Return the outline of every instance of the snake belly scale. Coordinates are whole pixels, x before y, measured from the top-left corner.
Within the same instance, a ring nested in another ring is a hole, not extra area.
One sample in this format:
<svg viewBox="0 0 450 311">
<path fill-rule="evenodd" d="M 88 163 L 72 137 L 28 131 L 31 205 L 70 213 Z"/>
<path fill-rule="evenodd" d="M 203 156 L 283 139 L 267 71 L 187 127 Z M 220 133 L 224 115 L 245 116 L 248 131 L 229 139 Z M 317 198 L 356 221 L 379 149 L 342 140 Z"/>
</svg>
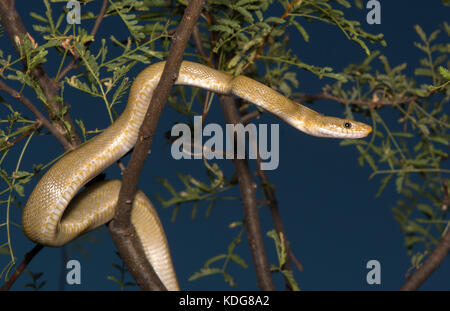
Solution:
<svg viewBox="0 0 450 311">
<path fill-rule="evenodd" d="M 137 76 L 131 88 L 126 108 L 117 120 L 103 132 L 75 150 L 70 152 L 53 165 L 44 175 L 33 190 L 24 209 L 22 219 L 24 232 L 29 239 L 43 245 L 55 247 L 62 246 L 82 234 L 92 230 L 110 221 L 114 215 L 121 181 L 115 180 L 96 182 L 77 194 L 84 185 L 128 152 L 136 143 L 139 129 L 142 123 L 153 93 L 162 73 L 165 62 L 159 62 L 148 67 Z M 308 134 L 321 137 L 352 138 L 359 138 L 367 136 L 371 130 L 370 126 L 354 121 L 324 116 L 306 107 L 292 101 L 270 88 L 254 80 L 244 76 L 235 76 L 196 63 L 183 61 L 176 84 L 194 86 L 221 94 L 235 95 L 251 102 L 267 110 L 298 129 Z M 131 221 L 139 237 L 147 258 L 166 287 L 170 290 L 179 289 L 163 227 L 149 199 L 139 190 L 133 202 Z"/>
</svg>

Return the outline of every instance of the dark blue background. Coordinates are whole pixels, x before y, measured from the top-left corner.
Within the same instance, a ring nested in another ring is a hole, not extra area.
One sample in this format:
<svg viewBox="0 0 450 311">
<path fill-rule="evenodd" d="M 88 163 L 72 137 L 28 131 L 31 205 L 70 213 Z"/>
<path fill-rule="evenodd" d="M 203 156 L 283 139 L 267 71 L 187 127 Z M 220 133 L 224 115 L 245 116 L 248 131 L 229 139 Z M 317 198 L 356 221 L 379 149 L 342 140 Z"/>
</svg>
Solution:
<svg viewBox="0 0 450 311">
<path fill-rule="evenodd" d="M 280 123 L 280 164 L 277 170 L 267 172 L 270 182 L 276 185 L 276 193 L 281 213 L 293 251 L 304 266 L 304 271 L 294 273 L 302 290 L 397 290 L 403 283 L 410 263 L 397 222 L 393 218 L 391 210 L 398 196 L 391 184 L 379 199 L 373 199 L 379 187 L 379 178 L 368 180 L 371 171 L 369 167 L 359 167 L 356 160 L 359 153 L 352 147 L 339 147 L 339 140 L 322 139 L 308 136 L 281 122 L 266 113 L 256 123 Z M 204 180 L 204 169 L 201 160 L 172 160 L 164 135 L 176 121 L 186 121 L 168 107 L 164 112 L 139 186 L 154 202 L 165 227 L 181 288 L 193 290 L 207 289 L 224 290 L 230 289 L 220 276 L 206 277 L 193 282 L 188 281 L 189 276 L 200 269 L 204 261 L 220 253 L 224 253 L 239 229 L 227 229 L 229 223 L 242 220 L 243 214 L 241 203 L 237 201 L 218 202 L 208 220 L 203 216 L 208 204 L 201 205 L 196 219 L 191 221 L 191 206 L 182 206 L 175 222 L 171 222 L 172 209 L 163 209 L 155 199 L 156 192 L 168 198 L 168 192 L 155 180 L 159 176 L 166 177 L 181 190 L 181 186 L 177 179 L 177 172 L 189 173 Z M 381 25 L 367 25 L 366 10 L 351 9 L 345 11 L 349 18 L 359 20 L 365 29 L 374 33 L 384 32 L 388 47 L 369 46 L 372 50 L 379 49 L 388 57 L 392 66 L 408 62 L 407 74 L 411 74 L 423 54 L 413 46 L 413 41 L 419 40 L 412 26 L 419 23 L 428 35 L 448 18 L 449 10 L 441 5 L 440 1 L 385 1 L 381 2 L 382 16 Z M 305 43 L 300 35 L 290 36 L 294 49 L 304 62 L 321 66 L 332 66 L 337 71 L 342 70 L 347 64 L 359 62 L 365 58 L 365 52 L 354 43 L 347 40 L 339 28 L 317 23 L 304 25 L 310 36 L 310 42 Z M 105 279 L 107 275 L 119 275 L 110 265 L 119 262 L 107 231 L 104 227 L 86 236 L 98 241 L 94 243 L 81 239 L 66 247 L 68 258 L 80 260 L 82 267 L 82 285 L 65 286 L 65 290 L 110 290 L 119 288 L 112 282 Z M 82 119 L 88 129 L 104 128 L 110 123 L 103 101 L 83 96 L 66 86 L 65 99 L 72 107 L 70 113 L 73 119 Z M 28 267 L 35 272 L 43 271 L 47 283 L 44 289 L 58 289 L 59 276 L 62 270 L 61 249 L 45 248 Z M 62 149 L 54 138 L 48 135 L 33 138 L 21 166 L 21 170 L 30 170 L 33 163 L 46 163 L 59 155 Z M 229 272 L 234 276 L 240 290 L 257 289 L 255 275 L 248 249 L 246 235 L 235 251 L 251 266 L 247 269 L 231 264 Z M 426 289 L 450 289 L 449 279 L 450 265 L 448 258 L 421 288 Z M 16 6 L 28 30 L 36 38 L 40 37 L 31 28 L 30 10 L 44 15 L 45 8 L 40 1 L 16 1 Z M 300 82 L 298 91 L 312 94 L 320 91 L 324 84 L 334 82 L 328 79 L 321 80 L 309 73 L 300 70 L 298 77 Z M 108 38 L 112 33 L 117 38 L 128 36 L 123 31 L 124 27 L 117 18 L 105 18 L 96 37 Z M 12 227 L 12 241 L 16 256 L 21 260 L 25 252 L 33 246 L 23 235 L 20 229 Z M 367 285 L 366 280 L 366 263 L 373 258 L 381 262 L 381 285 Z M 313 108 L 327 115 L 343 116 L 342 105 L 330 102 L 319 102 Z M 224 124 L 223 112 L 216 102 L 205 122 Z M 61 58 L 51 53 L 45 67 L 50 76 L 55 75 Z M 269 211 L 265 206 L 260 212 L 263 232 L 273 229 Z M 6 161 L 6 168 L 10 172 L 14 170 L 20 149 L 16 146 Z M 264 238 L 271 263 L 277 263 L 273 244 L 270 238 Z M 388 108 L 383 112 L 390 127 L 396 127 L 395 111 Z M 230 177 L 234 169 L 229 161 L 219 160 L 218 164 Z M 5 34 L 0 40 L 2 51 L 14 54 Z M 31 279 L 24 274 L 12 288 L 20 289 Z M 20 223 L 21 209 L 13 207 L 12 218 Z M 108 177 L 120 176 L 115 166 L 107 170 Z M 10 257 L 6 255 L 0 255 L 0 266 L 4 268 Z M 75 247 L 80 243 L 90 253 L 86 257 Z M 98 13 L 99 1 L 88 5 L 88 9 Z M 146 65 L 140 65 L 128 75 L 133 78 Z M 284 288 L 282 278 L 276 276 L 278 289 Z M 1 244 L 7 239 L 3 227 L 0 233 Z M 39 103 L 32 93 L 26 92 L 35 104 Z M 27 196 L 35 183 L 26 187 Z M 200 113 L 201 106 L 196 103 L 195 110 Z M 19 107 L 11 98 L 5 96 L 8 101 Z M 25 115 L 33 119 L 31 114 L 23 109 Z M 238 190 L 225 195 L 239 195 Z M 7 113 L 2 106 L 0 113 Z M 90 30 L 91 24 L 83 26 Z M 2 220 L 6 210 L 2 209 Z"/>
</svg>

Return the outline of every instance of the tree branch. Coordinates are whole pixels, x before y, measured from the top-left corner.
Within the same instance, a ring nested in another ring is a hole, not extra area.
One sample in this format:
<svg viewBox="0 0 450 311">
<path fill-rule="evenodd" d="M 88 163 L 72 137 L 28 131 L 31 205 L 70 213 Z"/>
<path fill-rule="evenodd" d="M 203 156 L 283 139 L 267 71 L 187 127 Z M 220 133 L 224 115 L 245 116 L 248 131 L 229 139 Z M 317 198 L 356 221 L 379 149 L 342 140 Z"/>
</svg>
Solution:
<svg viewBox="0 0 450 311">
<path fill-rule="evenodd" d="M 26 254 L 23 261 L 20 265 L 12 275 L 5 283 L 0 289 L 1 291 L 5 291 L 9 290 L 16 280 L 25 269 L 26 267 L 31 261 L 43 248 L 43 246 L 39 244 L 36 244 L 32 250 Z"/>
<path fill-rule="evenodd" d="M 376 100 L 372 101 L 354 100 L 350 100 L 346 98 L 343 98 L 329 94 L 328 90 L 324 89 L 321 93 L 309 95 L 307 94 L 294 99 L 295 101 L 300 102 L 313 102 L 322 99 L 326 99 L 334 101 L 345 104 L 367 106 L 370 108 L 378 108 L 384 106 L 390 106 L 411 103 L 419 99 L 415 96 L 407 97 L 403 99 L 399 100 Z"/>
<path fill-rule="evenodd" d="M 54 80 L 48 77 L 45 71 L 41 65 L 38 65 L 30 71 L 32 77 L 38 82 L 39 86 L 44 94 L 46 99 L 46 103 L 45 108 L 51 120 L 57 120 L 57 112 L 62 111 L 63 103 L 56 100 L 58 94 L 59 84 Z M 5 29 L 16 51 L 20 52 L 19 46 L 16 43 L 19 42 L 28 34 L 17 11 L 14 7 L 14 1 L 8 0 L 0 0 L 0 18 Z M 74 146 L 81 144 L 81 140 L 77 133 L 73 122 L 68 113 L 63 116 L 64 123 L 63 121 L 54 121 L 55 126 L 61 134 L 65 134 L 67 132 L 65 128 L 64 122 L 67 122 L 71 126 L 70 139 Z M 21 59 L 26 69 L 27 66 L 25 58 Z"/>
<path fill-rule="evenodd" d="M 257 118 L 258 119 L 260 117 L 261 113 L 259 110 L 255 110 L 250 112 L 243 114 L 245 115 L 241 115 L 240 119 L 240 123 L 245 124 L 246 124 L 252 120 L 253 118 Z"/>
<path fill-rule="evenodd" d="M 91 30 L 90 35 L 94 37 L 95 37 L 96 34 L 103 19 L 104 18 L 107 6 L 108 0 L 103 0 L 102 6 L 97 17 L 93 27 Z"/>
<path fill-rule="evenodd" d="M 436 247 L 427 259 L 407 280 L 403 285 L 400 290 L 404 291 L 408 291 L 417 290 L 426 280 L 439 266 L 445 258 L 450 252 L 450 230 L 447 230 Z"/>
<path fill-rule="evenodd" d="M 279 210 L 274 188 L 272 184 L 270 183 L 264 170 L 261 169 L 261 159 L 258 152 L 257 162 L 258 166 L 258 170 L 257 172 L 260 180 L 264 195 L 267 201 L 267 205 L 271 213 L 275 229 L 278 234 L 283 233 L 286 253 L 290 259 L 294 261 L 297 265 L 297 267 L 301 272 L 303 269 L 303 267 L 298 261 L 295 257 L 290 247 L 290 245 Z M 286 260 L 285 264 L 282 268 L 289 271 L 289 272 L 293 273 L 291 265 L 290 260 Z M 285 277 L 286 288 L 291 289 L 289 281 Z"/>
<path fill-rule="evenodd" d="M 209 56 L 208 56 L 203 48 L 203 46 L 201 40 L 201 36 L 200 31 L 198 25 L 196 25 L 193 30 L 193 34 L 192 34 L 194 41 L 195 46 L 197 51 L 202 57 L 205 62 L 209 62 Z"/>
<path fill-rule="evenodd" d="M 258 208 L 256 202 L 256 188 L 254 183 L 246 159 L 234 159 L 233 163 L 235 167 L 241 192 L 244 209 L 244 216 L 249 245 L 250 250 L 255 268 L 259 287 L 262 290 L 275 290 L 264 246 L 262 234 L 259 221 Z M 221 95 L 220 100 L 225 114 L 226 124 L 238 124 L 240 119 L 233 99 L 229 96 Z"/>
<path fill-rule="evenodd" d="M 442 184 L 444 195 L 443 202 L 441 208 L 442 211 L 446 211 L 448 209 L 450 201 L 449 191 L 446 179 L 441 182 Z"/>
<path fill-rule="evenodd" d="M 164 289 L 164 287 L 146 258 L 132 226 L 130 220 L 132 203 L 136 192 L 138 179 L 146 158 L 149 153 L 149 149 L 157 127 L 158 121 L 165 104 L 167 101 L 172 87 L 177 78 L 184 51 L 204 4 L 204 0 L 190 0 L 179 26 L 173 37 L 173 44 L 169 52 L 165 66 L 159 82 L 155 90 L 139 133 L 138 140 L 126 170 L 123 177 L 123 181 L 119 196 L 117 209 L 114 217 L 109 226 L 110 233 L 125 263 L 141 289 L 146 290 L 159 290 Z"/>
<path fill-rule="evenodd" d="M 59 141 L 65 150 L 74 149 L 70 143 L 65 136 L 60 133 L 52 124 L 33 104 L 29 99 L 18 92 L 0 80 L 0 90 L 3 90 L 11 96 L 17 99 L 34 114 L 39 122 Z"/>
</svg>

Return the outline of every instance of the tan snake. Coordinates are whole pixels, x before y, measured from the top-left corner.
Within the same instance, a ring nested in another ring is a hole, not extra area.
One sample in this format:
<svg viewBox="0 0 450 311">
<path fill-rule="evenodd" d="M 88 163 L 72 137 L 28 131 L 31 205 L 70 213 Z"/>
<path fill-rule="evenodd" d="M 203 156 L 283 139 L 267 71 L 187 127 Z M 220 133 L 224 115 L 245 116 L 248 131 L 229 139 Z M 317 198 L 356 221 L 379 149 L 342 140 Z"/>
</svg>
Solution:
<svg viewBox="0 0 450 311">
<path fill-rule="evenodd" d="M 32 192 L 23 212 L 23 229 L 28 238 L 40 244 L 56 247 L 64 245 L 84 233 L 92 230 L 111 220 L 114 214 L 121 182 L 117 180 L 104 181 L 95 183 L 77 195 L 78 191 L 89 181 L 128 152 L 134 145 L 138 136 L 138 131 L 144 118 L 154 90 L 160 78 L 165 62 L 161 62 L 149 66 L 138 75 L 132 86 L 126 108 L 119 118 L 102 133 L 63 157 L 46 172 Z M 367 136 L 371 131 L 370 126 L 354 121 L 325 116 L 292 101 L 269 87 L 245 76 L 233 76 L 196 63 L 183 61 L 176 84 L 194 86 L 218 93 L 238 96 L 267 110 L 301 131 L 314 136 L 342 138 L 359 138 Z M 131 219 L 144 249 L 147 258 L 166 287 L 170 290 L 179 290 L 167 242 L 161 223 L 150 201 L 142 192 L 138 191 L 133 204 Z"/>
</svg>

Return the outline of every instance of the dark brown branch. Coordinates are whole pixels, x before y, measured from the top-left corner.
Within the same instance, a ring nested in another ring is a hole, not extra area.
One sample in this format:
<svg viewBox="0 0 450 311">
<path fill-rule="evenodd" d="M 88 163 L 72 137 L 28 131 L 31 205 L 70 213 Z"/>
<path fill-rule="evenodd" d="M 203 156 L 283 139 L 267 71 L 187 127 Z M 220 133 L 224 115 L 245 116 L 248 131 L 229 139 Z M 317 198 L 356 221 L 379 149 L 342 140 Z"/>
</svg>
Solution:
<svg viewBox="0 0 450 311">
<path fill-rule="evenodd" d="M 5 29 L 16 51 L 20 52 L 20 47 L 16 44 L 21 42 L 24 37 L 28 35 L 20 17 L 14 6 L 14 1 L 6 0 L 0 0 L 0 18 Z M 38 65 L 30 71 L 31 75 L 38 83 L 46 99 L 47 104 L 45 108 L 51 120 L 56 120 L 58 119 L 57 115 L 59 111 L 62 111 L 63 103 L 56 100 L 58 94 L 59 84 L 48 76 L 42 66 Z M 54 124 L 58 131 L 63 135 L 67 132 L 64 123 L 67 122 L 70 126 L 71 130 L 70 134 L 71 134 L 70 140 L 74 146 L 81 144 L 81 140 L 75 129 L 74 123 L 69 115 L 65 114 L 63 117 L 63 121 L 55 121 Z M 24 57 L 22 61 L 26 69 L 27 66 L 26 61 Z"/>
<path fill-rule="evenodd" d="M 259 288 L 262 290 L 275 290 L 264 246 L 262 234 L 260 226 L 258 210 L 256 198 L 256 188 L 254 183 L 246 159 L 234 159 L 233 163 L 235 167 L 238 178 L 244 209 L 244 216 L 249 245 L 250 250 L 255 268 Z M 238 124 L 240 119 L 233 99 L 229 96 L 221 95 L 220 99 L 225 115 L 226 124 Z"/>
<path fill-rule="evenodd" d="M 208 65 L 212 67 L 212 64 L 211 59 L 206 53 L 203 48 L 203 46 L 201 40 L 200 31 L 198 25 L 195 25 L 193 31 L 192 35 L 195 47 L 198 52 L 202 57 L 205 62 L 207 62 Z M 208 104 L 211 96 L 211 92 L 207 91 L 203 107 L 202 120 L 202 127 L 208 112 Z"/>
<path fill-rule="evenodd" d="M 39 122 L 61 143 L 65 150 L 69 150 L 72 149 L 72 146 L 64 135 L 61 134 L 51 123 L 33 104 L 30 100 L 0 80 L 0 90 L 3 90 L 11 96 L 17 99 L 33 113 L 36 117 Z"/>
<path fill-rule="evenodd" d="M 131 208 L 133 200 L 135 195 L 140 174 L 146 158 L 149 153 L 149 149 L 156 130 L 159 118 L 170 94 L 171 89 L 177 78 L 184 51 L 204 4 L 204 0 L 190 0 L 179 26 L 173 37 L 173 43 L 167 58 L 167 62 L 165 66 L 159 82 L 155 90 L 139 133 L 138 140 L 126 170 L 123 177 L 123 183 L 120 192 L 115 216 L 109 226 L 110 232 L 119 252 L 139 287 L 144 290 L 162 290 L 164 287 L 151 266 L 147 260 L 130 222 Z"/>
<path fill-rule="evenodd" d="M 204 61 L 209 63 L 209 57 L 204 50 L 202 45 L 200 31 L 198 25 L 196 25 L 193 30 L 193 34 L 192 35 L 197 52 L 201 55 L 204 60 Z"/>
<path fill-rule="evenodd" d="M 290 249 L 288 255 L 293 262 L 296 266 L 299 271 L 303 271 L 303 269 L 304 269 L 302 264 L 301 263 L 296 257 L 293 251 L 291 250 L 293 249 Z"/>
<path fill-rule="evenodd" d="M 254 110 L 254 111 L 247 113 L 241 116 L 240 121 L 240 123 L 245 124 L 246 124 L 252 120 L 254 118 L 259 118 L 259 117 L 261 114 L 262 113 L 258 110 Z"/>
<path fill-rule="evenodd" d="M 6 140 L 6 144 L 10 147 L 14 146 L 16 144 L 26 137 L 27 137 L 33 132 L 34 132 L 42 126 L 43 125 L 39 122 L 41 121 L 35 121 L 34 125 L 28 128 L 28 130 L 24 133 L 15 139 L 14 141 L 10 142 Z"/>
<path fill-rule="evenodd" d="M 280 214 L 274 188 L 272 184 L 270 183 L 264 170 L 261 169 L 261 159 L 258 154 L 257 162 L 258 164 L 258 175 L 260 180 L 264 195 L 267 201 L 267 205 L 269 208 L 277 234 L 283 234 L 286 253 L 290 259 L 295 258 L 292 251 L 291 250 L 289 241 L 287 237 L 283 222 Z M 289 272 L 293 273 L 291 265 L 289 258 L 285 263 L 282 269 L 288 270 Z M 288 289 L 292 289 L 288 280 L 285 278 L 285 284 Z M 303 269 L 302 265 L 295 259 L 295 260 L 300 271 L 304 270 Z"/>
<path fill-rule="evenodd" d="M 108 0 L 103 0 L 102 6 L 94 24 L 94 25 L 90 33 L 91 36 L 95 37 L 95 36 L 104 17 L 106 11 Z"/>
<path fill-rule="evenodd" d="M 76 63 L 79 57 L 77 54 L 76 56 L 74 56 L 68 65 L 61 70 L 58 76 L 55 77 L 55 80 L 59 82 L 62 78 L 66 76 L 69 71 L 77 67 L 77 65 Z"/>
<path fill-rule="evenodd" d="M 447 231 L 425 262 L 416 270 L 412 276 L 408 278 L 406 282 L 403 285 L 400 290 L 405 291 L 417 290 L 422 284 L 439 266 L 445 258 L 450 252 L 450 230 Z"/>
<path fill-rule="evenodd" d="M 370 108 L 377 108 L 383 106 L 391 106 L 403 104 L 411 103 L 419 99 L 415 96 L 408 97 L 400 100 L 383 100 L 385 99 L 374 101 L 351 100 L 332 95 L 327 92 L 327 89 L 322 92 L 317 94 L 308 95 L 304 95 L 300 97 L 294 99 L 295 101 L 300 102 L 313 102 L 322 99 L 326 99 L 334 101 L 345 104 L 367 106 Z"/>
<path fill-rule="evenodd" d="M 11 276 L 0 289 L 1 291 L 5 291 L 9 290 L 16 280 L 25 269 L 29 263 L 43 248 L 43 246 L 39 244 L 36 244 L 32 250 L 26 254 L 23 261 L 13 274 Z"/>
<path fill-rule="evenodd" d="M 217 56 L 218 55 L 213 52 L 216 45 L 216 33 L 215 33 L 211 31 L 209 33 L 210 43 L 209 56 L 208 60 L 208 64 L 212 65 L 212 62 L 214 58 L 217 64 Z M 205 9 L 204 13 L 206 17 L 206 20 L 208 24 L 208 27 L 211 27 L 213 25 L 217 24 L 215 17 L 206 10 Z"/>
<path fill-rule="evenodd" d="M 449 189 L 448 191 L 447 181 L 443 179 L 442 184 L 444 195 L 443 201 L 441 209 L 442 211 L 446 211 L 448 209 L 450 202 Z"/>
</svg>

